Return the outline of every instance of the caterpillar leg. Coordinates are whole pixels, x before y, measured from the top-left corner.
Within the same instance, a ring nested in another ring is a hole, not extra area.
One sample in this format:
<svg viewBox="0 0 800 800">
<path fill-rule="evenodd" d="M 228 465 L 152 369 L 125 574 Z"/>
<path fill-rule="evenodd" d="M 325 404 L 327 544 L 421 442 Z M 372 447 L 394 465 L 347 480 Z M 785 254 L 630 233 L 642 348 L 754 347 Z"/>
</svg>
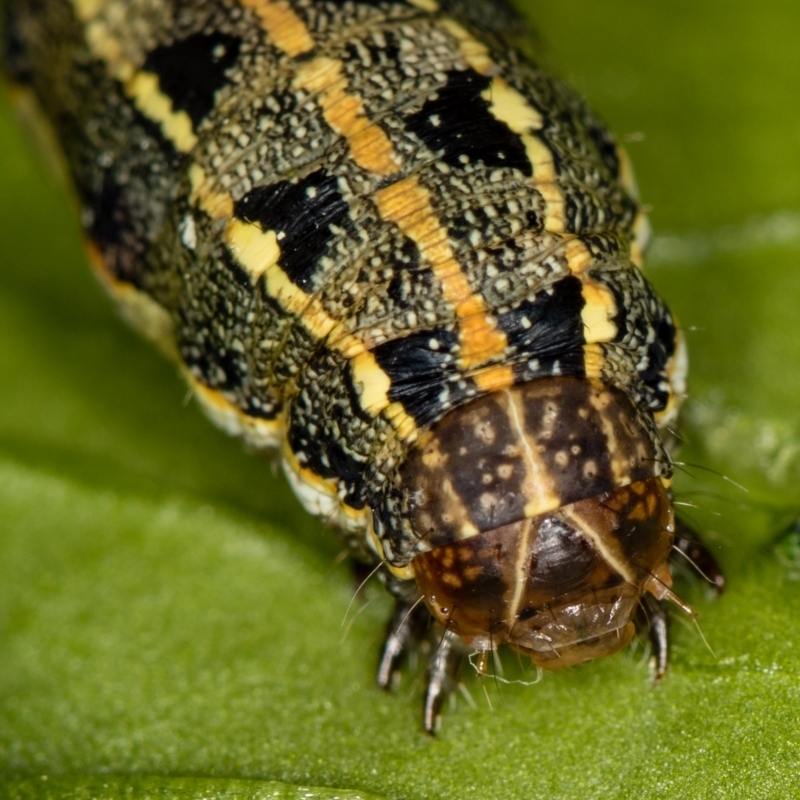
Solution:
<svg viewBox="0 0 800 800">
<path fill-rule="evenodd" d="M 676 532 L 673 544 L 674 551 L 672 563 L 683 568 L 688 564 L 694 573 L 698 574 L 709 582 L 715 594 L 719 595 L 724 591 L 726 583 L 722 570 L 715 558 L 696 532 L 678 517 L 676 521 Z"/>
<path fill-rule="evenodd" d="M 389 690 L 396 684 L 398 675 L 410 656 L 421 652 L 430 654 L 426 672 L 426 679 L 423 706 L 423 723 L 425 731 L 434 735 L 439 728 L 442 706 L 445 700 L 457 687 L 459 674 L 466 652 L 465 646 L 459 637 L 447 631 L 433 621 L 427 608 L 421 602 L 397 597 L 394 610 L 388 624 L 377 671 L 376 681 L 381 688 Z"/>
<path fill-rule="evenodd" d="M 457 687 L 459 674 L 466 651 L 465 646 L 460 638 L 452 633 L 446 631 L 441 634 L 427 667 L 423 722 L 425 731 L 432 735 L 436 734 L 440 724 L 442 703 Z"/>
<path fill-rule="evenodd" d="M 669 654 L 669 611 L 667 602 L 658 600 L 650 594 L 646 594 L 641 597 L 642 610 L 651 647 L 651 665 L 654 685 L 659 683 L 664 676 L 667 670 Z"/>
<path fill-rule="evenodd" d="M 395 602 L 395 608 L 387 626 L 376 678 L 378 685 L 384 689 L 391 689 L 396 682 L 396 678 L 410 654 L 421 649 L 425 640 L 431 619 L 430 614 L 426 607 L 417 601 L 413 602 L 398 598 Z"/>
<path fill-rule="evenodd" d="M 715 595 L 719 596 L 724 591 L 726 583 L 723 572 L 716 559 L 695 531 L 681 519 L 676 519 L 676 531 L 670 563 L 674 568 L 688 573 L 694 578 L 700 577 L 709 583 Z M 670 614 L 667 601 L 657 599 L 648 592 L 641 596 L 640 605 L 641 611 L 637 620 L 637 629 L 646 630 L 651 647 L 651 660 L 654 683 L 658 683 L 664 676 L 668 667 L 670 638 L 669 631 Z"/>
</svg>

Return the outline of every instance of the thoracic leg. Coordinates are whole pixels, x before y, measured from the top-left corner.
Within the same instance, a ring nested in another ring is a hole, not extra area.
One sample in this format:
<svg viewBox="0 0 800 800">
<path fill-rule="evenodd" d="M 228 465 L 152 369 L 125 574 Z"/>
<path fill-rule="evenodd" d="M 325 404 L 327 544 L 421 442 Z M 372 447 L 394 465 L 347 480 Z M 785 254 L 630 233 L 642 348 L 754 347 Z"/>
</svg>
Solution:
<svg viewBox="0 0 800 800">
<path fill-rule="evenodd" d="M 397 676 L 410 653 L 420 649 L 425 639 L 431 619 L 428 609 L 421 602 L 411 602 L 397 597 L 392 616 L 388 623 L 377 674 L 377 682 L 380 688 L 391 689 Z"/>
<path fill-rule="evenodd" d="M 667 670 L 669 654 L 669 612 L 666 601 L 660 601 L 646 592 L 641 599 L 642 607 L 648 629 L 648 635 L 651 646 L 651 662 L 653 669 L 653 677 L 654 683 L 658 683 L 664 676 Z"/>
<path fill-rule="evenodd" d="M 716 594 L 721 594 L 725 587 L 725 578 L 717 561 L 695 531 L 680 519 L 676 519 L 676 532 L 673 547 L 680 555 L 673 558 L 673 563 L 678 565 L 681 561 L 685 562 L 680 566 L 685 566 L 687 562 L 691 568 L 709 581 Z"/>
<path fill-rule="evenodd" d="M 721 594 L 725 587 L 725 579 L 719 564 L 694 530 L 680 519 L 676 519 L 676 531 L 673 546 L 675 551 L 670 558 L 671 565 L 695 576 L 700 576 L 708 581 L 716 594 Z M 637 621 L 639 629 L 646 627 L 651 646 L 654 681 L 659 682 L 663 677 L 667 669 L 669 657 L 669 611 L 667 602 L 658 600 L 646 592 L 641 598 L 641 613 Z"/>
<path fill-rule="evenodd" d="M 441 634 L 427 668 L 427 678 L 424 702 L 424 727 L 427 732 L 433 735 L 437 732 L 439 726 L 441 709 L 443 702 L 457 687 L 459 674 L 466 650 L 465 646 L 460 638 L 454 634 L 446 631 Z"/>
<path fill-rule="evenodd" d="M 377 674 L 377 684 L 385 689 L 392 689 L 397 676 L 410 655 L 420 651 L 429 654 L 424 701 L 423 724 L 427 733 L 435 734 L 439 725 L 441 708 L 445 699 L 457 688 L 459 674 L 467 648 L 457 635 L 443 630 L 442 626 L 433 621 L 427 607 L 418 600 L 397 596 L 394 611 L 387 627 Z"/>
</svg>

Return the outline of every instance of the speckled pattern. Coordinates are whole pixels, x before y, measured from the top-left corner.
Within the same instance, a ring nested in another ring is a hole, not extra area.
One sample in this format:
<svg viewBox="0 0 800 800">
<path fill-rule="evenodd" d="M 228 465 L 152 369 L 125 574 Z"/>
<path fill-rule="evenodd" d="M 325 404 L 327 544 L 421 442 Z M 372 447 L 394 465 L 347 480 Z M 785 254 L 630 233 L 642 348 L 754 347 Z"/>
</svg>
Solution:
<svg viewBox="0 0 800 800">
<path fill-rule="evenodd" d="M 15 82 L 32 88 L 55 128 L 76 186 L 93 266 L 130 321 L 179 361 L 202 406 L 215 422 L 257 447 L 279 447 L 289 480 L 308 509 L 339 526 L 355 555 L 374 564 L 384 560 L 402 581 L 414 556 L 449 540 L 446 523 L 430 538 L 415 530 L 419 494 L 409 490 L 409 473 L 444 426 L 488 413 L 499 423 L 519 406 L 527 415 L 517 446 L 544 448 L 519 479 L 500 524 L 509 524 L 642 479 L 669 481 L 672 465 L 658 433 L 673 422 L 684 391 L 685 367 L 681 337 L 668 310 L 639 270 L 647 230 L 627 157 L 579 97 L 503 43 L 503 33 L 520 24 L 509 7 L 476 0 L 41 0 L 35 4 L 11 1 L 6 60 Z M 445 472 L 464 485 L 455 494 L 472 505 L 456 536 L 465 538 L 492 528 L 480 510 L 480 486 L 470 498 L 471 468 L 450 459 Z M 533 418 L 537 404 L 551 402 L 572 435 L 551 446 Z M 584 399 L 564 400 L 558 387 L 567 378 Z M 551 400 L 541 399 L 541 386 L 555 386 Z"/>
</svg>

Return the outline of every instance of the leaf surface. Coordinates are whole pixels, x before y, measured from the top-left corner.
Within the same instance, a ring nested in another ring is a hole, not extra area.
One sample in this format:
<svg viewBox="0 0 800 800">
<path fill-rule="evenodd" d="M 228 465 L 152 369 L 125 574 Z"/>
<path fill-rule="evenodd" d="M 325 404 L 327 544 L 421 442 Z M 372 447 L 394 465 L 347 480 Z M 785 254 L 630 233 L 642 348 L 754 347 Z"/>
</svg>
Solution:
<svg viewBox="0 0 800 800">
<path fill-rule="evenodd" d="M 420 685 L 410 673 L 395 696 L 384 695 L 372 686 L 375 661 L 389 602 L 377 587 L 349 606 L 353 589 L 334 534 L 304 514 L 268 460 L 248 454 L 204 420 L 171 368 L 120 323 L 86 267 L 71 201 L 15 125 L 7 96 L 0 103 L 0 779 L 1 797 L 270 797 L 499 798 L 769 798 L 795 795 L 800 787 L 800 588 L 770 543 L 800 511 L 800 269 L 800 50 L 796 45 L 800 8 L 789 0 L 725 4 L 531 0 L 526 9 L 538 33 L 533 49 L 580 90 L 627 144 L 656 233 L 648 273 L 686 328 L 693 362 L 683 461 L 688 462 L 676 485 L 687 516 L 706 532 L 727 571 L 729 591 L 711 602 L 699 586 L 678 580 L 678 590 L 700 611 L 700 629 L 676 616 L 671 671 L 661 687 L 650 688 L 644 648 L 543 678 L 535 687 L 466 677 L 474 708 L 462 700 L 433 742 L 419 730 Z M 537 675 L 506 653 L 505 679 L 530 682 Z M 705 467 L 747 486 L 745 493 Z"/>
</svg>

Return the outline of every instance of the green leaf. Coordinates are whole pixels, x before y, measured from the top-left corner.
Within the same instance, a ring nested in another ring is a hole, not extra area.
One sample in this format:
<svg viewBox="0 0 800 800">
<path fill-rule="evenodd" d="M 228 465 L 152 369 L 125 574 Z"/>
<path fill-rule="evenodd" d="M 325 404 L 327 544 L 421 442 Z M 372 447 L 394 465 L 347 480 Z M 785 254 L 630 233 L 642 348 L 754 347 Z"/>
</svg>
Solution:
<svg viewBox="0 0 800 800">
<path fill-rule="evenodd" d="M 190 778 L 171 778 L 143 776 L 121 778 L 116 776 L 79 778 L 42 776 L 37 779 L 25 779 L 0 782 L 1 795 L 18 800 L 381 800 L 377 795 L 333 789 L 300 786 L 274 781 L 259 781 L 228 779 Z"/>
<path fill-rule="evenodd" d="M 466 676 L 473 706 L 461 700 L 434 741 L 420 731 L 420 685 L 411 672 L 395 696 L 373 687 L 373 672 L 389 601 L 377 587 L 351 603 L 352 587 L 335 535 L 304 514 L 268 459 L 249 455 L 204 420 L 171 368 L 120 323 L 87 269 L 68 192 L 56 182 L 14 121 L 7 96 L 0 103 L 0 774 L 2 797 L 342 797 L 429 798 L 788 797 L 800 790 L 800 653 L 798 572 L 770 544 L 800 511 L 800 338 L 797 327 L 800 292 L 800 51 L 796 44 L 800 7 L 789 0 L 732 3 L 529 0 L 537 54 L 579 88 L 627 144 L 656 233 L 649 273 L 687 329 L 693 367 L 683 458 L 746 485 L 748 493 L 702 468 L 689 467 L 677 482 L 686 515 L 705 531 L 726 569 L 730 590 L 714 602 L 696 584 L 678 581 L 678 589 L 700 612 L 700 629 L 676 616 L 671 671 L 661 686 L 651 689 L 643 648 L 542 678 L 536 687 Z M 506 653 L 505 679 L 531 682 L 537 674 Z M 331 794 L 304 786 L 338 787 Z"/>
</svg>

